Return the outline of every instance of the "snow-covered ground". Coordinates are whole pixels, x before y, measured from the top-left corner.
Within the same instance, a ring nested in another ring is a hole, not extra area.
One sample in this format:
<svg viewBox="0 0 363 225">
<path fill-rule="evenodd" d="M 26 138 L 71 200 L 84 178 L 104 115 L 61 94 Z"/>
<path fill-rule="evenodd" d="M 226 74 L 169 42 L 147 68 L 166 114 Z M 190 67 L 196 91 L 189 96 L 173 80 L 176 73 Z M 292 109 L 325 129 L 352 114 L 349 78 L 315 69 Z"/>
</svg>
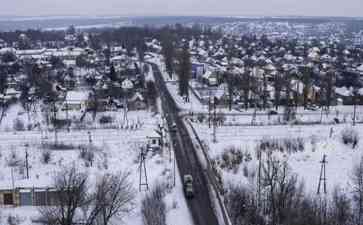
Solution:
<svg viewBox="0 0 363 225">
<path fill-rule="evenodd" d="M 246 184 L 251 183 L 251 174 L 255 173 L 258 163 L 257 159 L 256 148 L 262 140 L 270 138 L 282 142 L 286 139 L 301 139 L 305 149 L 292 153 L 275 152 L 275 156 L 288 163 L 293 172 L 304 182 L 309 192 L 315 193 L 317 189 L 323 155 L 327 156 L 328 163 L 326 167 L 328 192 L 331 192 L 336 185 L 347 190 L 346 194 L 351 192 L 350 178 L 353 165 L 357 164 L 363 155 L 363 144 L 359 143 L 354 149 L 349 145 L 343 144 L 341 135 L 343 130 L 352 127 L 353 115 L 353 106 L 331 106 L 329 113 L 318 111 L 306 110 L 302 107 L 298 107 L 296 113 L 296 119 L 305 125 L 279 125 L 282 120 L 283 106 L 278 111 L 279 115 L 268 116 L 266 111 L 257 111 L 253 126 L 251 126 L 255 109 L 251 109 L 239 111 L 222 108 L 217 109 L 218 114 L 223 113 L 225 117 L 224 123 L 216 129 L 216 143 L 213 142 L 213 128 L 208 127 L 208 119 L 204 118 L 202 123 L 198 122 L 197 116 L 191 117 L 194 122 L 192 124 L 201 140 L 207 146 L 209 158 L 218 162 L 227 148 L 232 146 L 241 150 L 244 158 L 238 168 L 232 170 L 219 168 L 222 175 L 223 184 L 236 183 Z M 183 98 L 179 96 L 177 82 L 169 78 L 160 59 L 154 58 L 155 62 L 159 64 L 168 88 L 179 107 L 185 112 L 204 113 L 208 112 L 207 106 L 202 104 L 194 94 L 190 94 L 190 102 L 185 102 Z M 356 115 L 357 124 L 353 129 L 357 131 L 362 143 L 363 133 L 363 106 L 357 106 Z M 318 124 L 321 120 L 323 124 Z"/>
<path fill-rule="evenodd" d="M 236 170 L 221 169 L 223 184 L 227 185 L 229 182 L 246 184 L 250 182 L 249 178 L 245 176 L 246 172 L 250 174 L 255 173 L 258 165 L 256 148 L 262 140 L 270 138 L 282 141 L 286 139 L 298 138 L 303 141 L 305 149 L 290 153 L 276 151 L 274 154 L 282 160 L 286 160 L 294 173 L 298 175 L 300 181 L 304 181 L 306 186 L 307 190 L 314 194 L 317 190 L 321 166 L 320 162 L 325 154 L 328 162 L 326 167 L 328 192 L 331 192 L 336 185 L 346 189 L 349 194 L 351 190 L 350 181 L 353 165 L 357 164 L 362 156 L 363 148 L 363 144 L 359 143 L 353 150 L 352 145 L 347 145 L 343 144 L 341 136 L 342 131 L 347 128 L 351 128 L 351 125 L 343 124 L 330 126 L 324 125 L 298 126 L 280 125 L 282 126 L 224 126 L 216 128 L 216 136 L 217 142 L 213 142 L 213 128 L 208 129 L 208 124 L 193 122 L 193 126 L 196 130 L 200 138 L 207 147 L 209 156 L 213 160 L 220 160 L 227 147 L 233 146 L 241 150 L 244 158 Z M 363 137 L 363 125 L 359 124 L 353 128 L 358 132 L 360 141 Z"/>
<path fill-rule="evenodd" d="M 130 111 L 127 115 L 128 123 L 124 121 L 123 112 L 114 111 L 99 113 L 93 122 L 92 116 L 87 116 L 84 123 L 88 125 L 83 129 L 71 129 L 68 133 L 67 129 L 57 130 L 57 143 L 68 146 L 66 150 L 50 150 L 48 146 L 41 143 L 50 144 L 55 142 L 55 135 L 53 131 L 46 128 L 43 114 L 39 110 L 35 113 L 31 113 L 29 119 L 21 105 L 17 104 L 10 107 L 0 126 L 0 189 L 8 189 L 22 187 L 30 188 L 35 187 L 41 188 L 52 187 L 54 175 L 60 170 L 74 166 L 80 170 L 89 174 L 89 180 L 91 187 L 104 173 L 116 173 L 120 171 L 127 171 L 131 173 L 130 177 L 137 193 L 136 206 L 132 213 L 123 219 L 124 224 L 143 225 L 141 210 L 141 201 L 148 192 L 144 190 L 139 193 L 139 162 L 140 146 L 146 146 L 148 136 L 155 136 L 155 130 L 161 121 L 160 114 L 146 111 Z M 174 155 L 167 148 L 157 153 L 149 152 L 146 160 L 147 176 L 150 190 L 158 183 L 173 185 Z M 181 181 L 176 166 L 176 186 L 171 188 L 167 193 L 164 199 L 167 209 L 167 224 L 182 225 L 192 225 L 192 220 L 183 193 Z M 30 225 L 32 220 L 39 217 L 37 207 L 28 207 L 2 208 L 1 213 L 2 225 L 9 215 L 18 217 L 21 225 Z M 92 165 L 80 157 L 80 151 L 81 147 L 93 149 L 95 155 Z M 99 123 L 99 119 L 104 115 L 111 116 L 114 120 L 112 128 L 106 128 Z M 26 179 L 25 160 L 26 150 L 29 154 L 29 179 Z M 42 155 L 47 151 L 51 152 L 50 162 L 46 163 L 42 162 Z M 14 130 L 16 120 L 22 120 L 25 129 Z M 42 129 L 36 127 L 30 131 L 26 129 L 28 123 L 35 124 L 39 122 Z M 70 112 L 70 116 L 79 118 L 82 114 L 78 112 Z M 65 112 L 60 112 L 58 116 L 63 117 Z M 15 162 L 12 167 L 9 162 Z"/>
</svg>

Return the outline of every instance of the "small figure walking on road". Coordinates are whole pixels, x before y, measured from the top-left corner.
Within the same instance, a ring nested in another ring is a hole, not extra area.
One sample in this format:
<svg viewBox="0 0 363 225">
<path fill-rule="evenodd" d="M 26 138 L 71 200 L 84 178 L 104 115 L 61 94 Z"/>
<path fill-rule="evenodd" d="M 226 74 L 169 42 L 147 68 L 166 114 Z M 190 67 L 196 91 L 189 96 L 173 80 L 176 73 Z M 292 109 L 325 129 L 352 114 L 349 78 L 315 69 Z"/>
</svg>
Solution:
<svg viewBox="0 0 363 225">
<path fill-rule="evenodd" d="M 332 138 L 334 131 L 333 127 L 330 128 L 330 133 L 329 137 Z"/>
</svg>

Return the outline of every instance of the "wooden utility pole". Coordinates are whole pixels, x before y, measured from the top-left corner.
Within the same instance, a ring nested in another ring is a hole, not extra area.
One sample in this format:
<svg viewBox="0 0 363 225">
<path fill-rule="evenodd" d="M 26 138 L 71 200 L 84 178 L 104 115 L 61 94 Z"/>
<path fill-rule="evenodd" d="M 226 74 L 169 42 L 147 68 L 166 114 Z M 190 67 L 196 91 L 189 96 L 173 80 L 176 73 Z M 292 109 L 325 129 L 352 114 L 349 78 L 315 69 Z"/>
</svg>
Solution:
<svg viewBox="0 0 363 225">
<path fill-rule="evenodd" d="M 353 119 L 353 126 L 357 125 L 356 124 L 356 116 L 357 100 L 357 94 L 358 90 L 354 89 L 356 90 L 353 90 L 353 99 L 354 103 L 352 104 L 354 104 Z"/>
<path fill-rule="evenodd" d="M 258 178 L 257 183 L 258 187 L 257 188 L 257 196 L 258 206 L 260 209 L 261 205 L 261 183 L 262 173 L 261 175 L 262 169 L 262 151 L 259 149 L 257 153 L 258 155 L 258 175 L 257 180 Z"/>
<path fill-rule="evenodd" d="M 88 138 L 89 146 L 91 146 L 93 141 L 92 140 L 92 136 L 90 131 L 88 131 L 87 134 L 88 134 Z"/>
<path fill-rule="evenodd" d="M 213 111 L 214 109 L 213 114 L 213 142 L 216 143 L 217 141 L 216 134 L 217 120 L 216 111 L 217 99 L 218 98 L 214 97 L 213 104 Z"/>
<path fill-rule="evenodd" d="M 209 128 L 211 128 L 211 93 L 209 89 L 208 107 L 208 116 Z"/>
<path fill-rule="evenodd" d="M 252 116 L 251 124 L 252 126 L 255 125 L 257 114 L 257 108 L 255 104 L 255 108 Z"/>
<path fill-rule="evenodd" d="M 68 102 L 66 102 L 66 113 L 67 127 L 67 131 L 70 132 L 70 126 L 71 124 L 69 120 L 69 109 Z"/>
<path fill-rule="evenodd" d="M 140 148 L 140 157 L 139 174 L 139 191 L 143 190 L 142 189 L 142 186 L 145 186 L 147 191 L 149 189 L 148 184 L 147 178 L 146 163 L 146 156 L 148 149 L 148 144 L 146 148 L 146 149 L 143 147 Z"/>
<path fill-rule="evenodd" d="M 54 144 L 55 146 L 58 145 L 58 128 L 56 122 L 57 124 L 57 114 L 56 109 L 57 111 L 56 107 L 56 103 L 54 100 L 53 105 L 53 118 L 54 122 L 53 120 L 54 132 L 54 142 L 55 140 Z"/>
<path fill-rule="evenodd" d="M 29 144 L 25 144 L 25 149 L 26 147 L 25 152 L 25 159 L 26 173 L 26 178 L 29 179 L 29 170 L 28 155 L 29 157 L 28 152 L 28 150 Z"/>
<path fill-rule="evenodd" d="M 175 151 L 174 149 L 174 153 L 173 157 L 174 155 L 173 164 L 173 185 L 175 188 L 176 184 L 176 158 Z"/>
<path fill-rule="evenodd" d="M 128 126 L 128 119 L 127 115 L 128 111 L 128 105 L 127 96 L 125 96 L 124 101 L 124 125 L 126 121 L 127 124 Z"/>
</svg>

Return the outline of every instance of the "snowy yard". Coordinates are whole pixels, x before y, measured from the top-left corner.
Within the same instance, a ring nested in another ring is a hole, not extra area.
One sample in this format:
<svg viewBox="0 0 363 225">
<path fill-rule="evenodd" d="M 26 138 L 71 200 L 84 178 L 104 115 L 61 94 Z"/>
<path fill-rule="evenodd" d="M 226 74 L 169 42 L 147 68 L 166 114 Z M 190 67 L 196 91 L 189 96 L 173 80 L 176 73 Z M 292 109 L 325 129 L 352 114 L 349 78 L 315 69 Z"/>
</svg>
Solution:
<svg viewBox="0 0 363 225">
<path fill-rule="evenodd" d="M 334 187 L 338 185 L 349 193 L 351 190 L 351 174 L 353 166 L 358 163 L 363 154 L 363 146 L 360 142 L 353 150 L 352 145 L 347 145 L 343 144 L 341 135 L 344 129 L 352 126 L 344 124 L 330 126 L 326 125 L 296 126 L 226 126 L 218 127 L 216 131 L 216 136 L 217 142 L 213 143 L 213 128 L 208 129 L 208 124 L 192 123 L 202 141 L 206 144 L 210 158 L 216 162 L 221 173 L 224 186 L 230 183 L 239 184 L 248 184 L 252 182 L 251 177 L 256 181 L 256 171 L 258 167 L 257 148 L 262 140 L 275 140 L 283 145 L 285 140 L 291 139 L 298 140 L 300 145 L 296 151 L 288 152 L 275 151 L 273 154 L 278 157 L 281 161 L 286 161 L 294 173 L 298 175 L 299 180 L 304 182 L 308 191 L 312 193 L 316 193 L 318 186 L 321 165 L 320 163 L 325 153 L 328 162 L 326 166 L 327 182 L 327 186 L 328 192 L 332 192 Z M 234 147 L 242 153 L 242 160 L 236 168 L 223 168 L 223 155 L 229 147 Z M 362 140 L 363 134 L 363 125 L 359 124 L 353 128 L 358 132 L 359 140 Z"/>
<path fill-rule="evenodd" d="M 68 133 L 67 129 L 58 130 L 57 135 L 51 130 L 44 129 L 45 127 L 42 115 L 32 113 L 30 121 L 40 121 L 43 129 L 35 128 L 27 131 L 28 117 L 20 105 L 14 105 L 8 111 L 0 127 L 0 189 L 25 188 L 51 188 L 53 184 L 53 177 L 64 168 L 76 167 L 79 171 L 88 173 L 90 186 L 94 185 L 103 174 L 115 174 L 121 171 L 130 172 L 130 177 L 137 195 L 135 207 L 131 214 L 121 220 L 126 224 L 139 225 L 143 224 L 141 211 L 141 201 L 149 191 L 143 190 L 139 193 L 139 165 L 140 147 L 145 147 L 147 143 L 147 137 L 155 134 L 155 130 L 160 122 L 160 116 L 151 112 L 143 111 L 132 111 L 128 113 L 128 124 L 123 122 L 124 116 L 122 112 L 110 112 L 100 113 L 93 122 L 91 117 L 86 119 L 87 126 L 83 129 L 71 129 Z M 173 188 L 173 160 L 174 154 L 169 155 L 169 151 L 166 147 L 163 151 L 155 152 L 148 152 L 146 160 L 147 177 L 150 191 L 157 183 L 164 183 L 170 187 L 164 199 L 166 206 L 168 224 L 191 224 L 191 218 L 188 211 L 177 169 L 176 170 L 176 186 Z M 39 217 L 37 207 L 27 207 L 1 208 L 1 218 L 4 222 L 9 215 L 16 216 L 23 225 L 30 225 L 32 220 Z M 111 116 L 116 121 L 113 129 L 105 128 L 98 123 L 99 119 L 104 115 Z M 91 149 L 95 157 L 90 161 L 81 157 L 82 149 Z M 29 179 L 26 178 L 25 158 L 26 150 L 29 154 Z M 24 129 L 13 130 L 17 119 L 24 122 Z M 50 146 L 55 142 L 56 137 L 58 144 L 65 147 L 57 149 Z M 45 153 L 49 153 L 50 157 L 49 162 L 43 162 Z M 73 112 L 71 116 L 80 116 L 78 112 Z"/>
</svg>

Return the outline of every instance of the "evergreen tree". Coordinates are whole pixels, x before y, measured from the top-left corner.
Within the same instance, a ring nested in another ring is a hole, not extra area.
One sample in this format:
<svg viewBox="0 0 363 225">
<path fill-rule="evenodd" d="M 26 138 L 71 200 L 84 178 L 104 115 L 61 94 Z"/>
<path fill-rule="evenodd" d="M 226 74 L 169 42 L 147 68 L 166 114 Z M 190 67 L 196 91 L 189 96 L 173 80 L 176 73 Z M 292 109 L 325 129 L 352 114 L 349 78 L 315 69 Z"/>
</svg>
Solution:
<svg viewBox="0 0 363 225">
<path fill-rule="evenodd" d="M 172 36 L 171 35 L 169 30 L 163 32 L 161 43 L 162 47 L 162 53 L 164 57 L 166 68 L 166 70 L 170 77 L 171 78 L 174 71 L 174 59 L 175 57 L 174 44 L 172 40 Z"/>
<path fill-rule="evenodd" d="M 179 87 L 179 92 L 181 96 L 186 96 L 188 100 L 189 92 L 189 82 L 191 75 L 191 66 L 190 55 L 187 42 L 185 42 L 181 51 L 179 55 L 178 56 L 178 67 Z"/>
</svg>

